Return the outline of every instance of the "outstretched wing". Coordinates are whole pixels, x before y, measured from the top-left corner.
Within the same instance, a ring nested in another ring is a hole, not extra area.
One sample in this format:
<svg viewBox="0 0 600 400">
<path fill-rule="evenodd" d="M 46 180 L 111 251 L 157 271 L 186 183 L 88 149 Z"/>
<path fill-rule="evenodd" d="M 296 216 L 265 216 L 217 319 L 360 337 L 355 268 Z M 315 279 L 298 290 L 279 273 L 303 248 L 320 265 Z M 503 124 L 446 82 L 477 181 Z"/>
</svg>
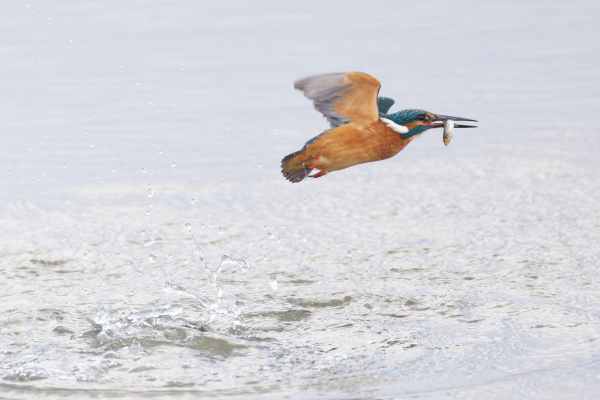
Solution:
<svg viewBox="0 0 600 400">
<path fill-rule="evenodd" d="M 377 100 L 377 104 L 379 112 L 383 114 L 387 114 L 389 110 L 393 105 L 395 102 L 393 99 L 385 97 L 378 97 Z"/>
<path fill-rule="evenodd" d="M 377 79 L 367 74 L 358 72 L 327 74 L 309 77 L 295 82 L 295 88 L 303 91 L 306 97 L 314 101 L 315 109 L 323 114 L 331 124 L 332 128 L 354 121 L 374 120 L 379 118 L 377 102 L 377 95 L 381 84 Z"/>
</svg>

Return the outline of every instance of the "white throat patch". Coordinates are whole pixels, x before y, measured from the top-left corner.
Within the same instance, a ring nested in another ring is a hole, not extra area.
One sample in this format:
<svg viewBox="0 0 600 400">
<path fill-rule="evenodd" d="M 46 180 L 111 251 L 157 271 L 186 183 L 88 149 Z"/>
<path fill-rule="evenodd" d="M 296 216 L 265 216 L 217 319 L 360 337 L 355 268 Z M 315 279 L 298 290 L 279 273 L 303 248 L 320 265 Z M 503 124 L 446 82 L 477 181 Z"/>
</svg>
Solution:
<svg viewBox="0 0 600 400">
<path fill-rule="evenodd" d="M 394 131 L 400 134 L 404 134 L 409 132 L 409 129 L 405 126 L 396 124 L 396 123 L 391 120 L 384 118 L 380 118 L 382 122 L 383 122 L 390 128 Z"/>
</svg>

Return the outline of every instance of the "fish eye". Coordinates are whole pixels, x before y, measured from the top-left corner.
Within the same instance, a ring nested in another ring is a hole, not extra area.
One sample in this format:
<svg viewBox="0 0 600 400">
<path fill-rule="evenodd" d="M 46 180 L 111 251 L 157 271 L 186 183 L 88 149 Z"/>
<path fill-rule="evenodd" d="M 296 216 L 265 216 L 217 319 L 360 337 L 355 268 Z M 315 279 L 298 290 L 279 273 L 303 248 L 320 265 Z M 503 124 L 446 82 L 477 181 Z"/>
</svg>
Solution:
<svg viewBox="0 0 600 400">
<path fill-rule="evenodd" d="M 416 119 L 416 120 L 421 121 L 425 121 L 426 117 L 426 115 L 424 114 L 419 114 Z"/>
</svg>

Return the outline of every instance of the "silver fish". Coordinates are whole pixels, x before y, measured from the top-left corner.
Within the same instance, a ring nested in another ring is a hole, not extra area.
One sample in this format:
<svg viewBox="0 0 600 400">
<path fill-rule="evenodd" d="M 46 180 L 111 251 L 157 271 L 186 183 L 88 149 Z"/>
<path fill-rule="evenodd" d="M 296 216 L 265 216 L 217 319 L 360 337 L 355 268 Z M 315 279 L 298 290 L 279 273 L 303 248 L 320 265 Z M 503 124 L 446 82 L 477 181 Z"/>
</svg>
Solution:
<svg viewBox="0 0 600 400">
<path fill-rule="evenodd" d="M 454 127 L 454 121 L 449 119 L 444 122 L 443 137 L 443 141 L 446 146 L 448 146 L 452 139 L 452 135 Z"/>
</svg>

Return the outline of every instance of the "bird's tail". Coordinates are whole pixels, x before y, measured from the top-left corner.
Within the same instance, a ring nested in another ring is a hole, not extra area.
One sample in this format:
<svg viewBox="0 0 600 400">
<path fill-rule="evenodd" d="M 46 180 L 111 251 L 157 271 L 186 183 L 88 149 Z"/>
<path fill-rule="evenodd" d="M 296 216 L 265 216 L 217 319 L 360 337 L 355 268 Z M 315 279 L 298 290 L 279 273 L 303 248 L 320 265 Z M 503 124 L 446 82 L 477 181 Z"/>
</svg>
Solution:
<svg viewBox="0 0 600 400">
<path fill-rule="evenodd" d="M 288 165 L 293 158 L 302 153 L 304 149 L 295 152 L 290 154 L 283 158 L 281 162 L 282 172 L 283 176 L 289 181 L 293 183 L 298 183 L 305 179 L 311 172 L 311 170 L 307 168 L 301 167 L 297 170 L 293 171 L 289 171 Z M 286 173 L 286 169 L 288 170 Z"/>
</svg>

